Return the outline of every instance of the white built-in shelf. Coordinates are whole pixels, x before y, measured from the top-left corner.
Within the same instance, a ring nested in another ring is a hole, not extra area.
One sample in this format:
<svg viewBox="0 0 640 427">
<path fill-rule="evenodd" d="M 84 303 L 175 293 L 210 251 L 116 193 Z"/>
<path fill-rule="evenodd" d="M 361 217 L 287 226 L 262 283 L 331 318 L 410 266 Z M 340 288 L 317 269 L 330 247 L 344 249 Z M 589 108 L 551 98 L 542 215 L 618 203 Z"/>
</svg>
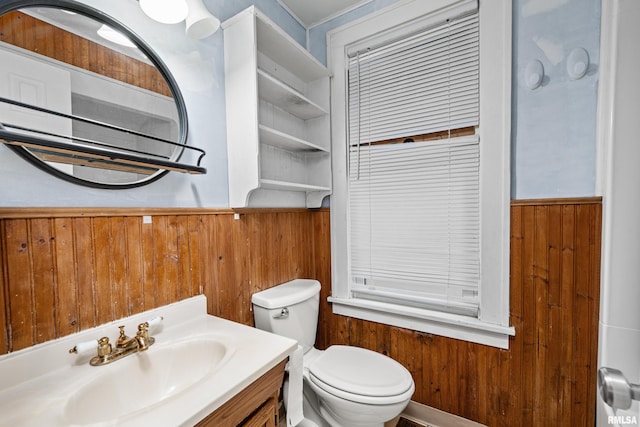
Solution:
<svg viewBox="0 0 640 427">
<path fill-rule="evenodd" d="M 275 147 L 294 152 L 322 152 L 329 153 L 328 150 L 310 142 L 261 124 L 259 127 L 259 136 L 262 143 Z"/>
<path fill-rule="evenodd" d="M 229 202 L 231 207 L 259 206 L 264 207 L 319 207 L 324 197 L 331 193 L 331 174 L 329 98 L 330 71 L 301 45 L 256 8 L 252 6 L 221 24 L 224 31 L 228 169 L 229 173 Z"/>
<path fill-rule="evenodd" d="M 258 90 L 262 99 L 304 120 L 320 117 L 328 114 L 328 112 L 299 92 L 272 76 L 262 70 L 258 69 Z"/>
<path fill-rule="evenodd" d="M 273 23 L 264 15 L 259 10 L 255 9 L 255 12 L 258 19 L 256 24 L 258 37 L 257 40 L 258 50 L 303 80 L 308 82 L 317 80 L 328 76 L 330 71 L 289 35 Z"/>
<path fill-rule="evenodd" d="M 305 192 L 308 191 L 330 191 L 332 188 L 322 186 L 307 184 L 292 182 L 281 181 L 268 179 L 261 179 L 262 188 L 276 190 L 284 190 Z"/>
</svg>

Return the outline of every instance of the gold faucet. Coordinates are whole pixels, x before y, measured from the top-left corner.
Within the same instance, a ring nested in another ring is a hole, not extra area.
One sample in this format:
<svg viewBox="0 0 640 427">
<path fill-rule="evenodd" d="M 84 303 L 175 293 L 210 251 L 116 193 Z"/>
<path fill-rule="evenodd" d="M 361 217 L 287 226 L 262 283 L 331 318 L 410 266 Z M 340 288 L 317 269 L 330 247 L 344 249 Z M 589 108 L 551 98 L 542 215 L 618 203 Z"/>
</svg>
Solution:
<svg viewBox="0 0 640 427">
<path fill-rule="evenodd" d="M 146 351 L 156 340 L 148 335 L 149 322 L 145 322 L 138 325 L 138 330 L 135 337 L 128 337 L 125 333 L 124 326 L 119 326 L 120 330 L 120 334 L 116 342 L 115 348 L 112 347 L 108 337 L 103 337 L 98 340 L 98 355 L 94 357 L 90 360 L 90 365 L 95 366 L 100 366 L 105 365 L 134 353 Z M 75 353 L 75 347 L 69 351 Z"/>
<path fill-rule="evenodd" d="M 138 325 L 138 331 L 135 337 L 127 337 L 124 331 L 124 326 L 119 326 L 120 330 L 120 333 L 116 343 L 116 349 L 122 349 L 126 351 L 133 349 L 140 352 L 145 351 L 155 342 L 154 338 L 148 336 L 148 332 L 149 324 L 146 322 Z"/>
</svg>

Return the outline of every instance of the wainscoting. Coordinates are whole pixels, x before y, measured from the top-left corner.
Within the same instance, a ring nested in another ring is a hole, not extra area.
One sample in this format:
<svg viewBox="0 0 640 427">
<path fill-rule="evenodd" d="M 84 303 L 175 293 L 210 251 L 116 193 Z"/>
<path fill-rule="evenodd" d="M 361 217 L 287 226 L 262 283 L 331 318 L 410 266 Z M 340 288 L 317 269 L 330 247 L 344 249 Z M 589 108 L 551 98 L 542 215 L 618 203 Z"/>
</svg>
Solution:
<svg viewBox="0 0 640 427">
<path fill-rule="evenodd" d="M 0 336 L 0 353 L 13 351 L 202 293 L 207 296 L 209 313 L 251 325 L 250 294 L 293 278 L 314 276 L 313 222 L 317 214 L 308 210 L 245 212 L 236 221 L 232 211 L 181 210 L 163 211 L 88 210 L 73 212 L 58 209 L 33 211 L 29 218 L 19 218 L 19 213 L 0 209 L 0 242 L 2 265 L 1 323 L 6 333 Z M 143 223 L 143 213 L 152 215 L 152 224 Z"/>
<path fill-rule="evenodd" d="M 129 209 L 0 209 L 0 326 L 6 332 L 0 336 L 0 355 L 200 293 L 207 295 L 209 313 L 251 325 L 250 296 L 254 292 L 297 277 L 314 277 L 322 282 L 321 321 L 316 345 L 321 349 L 333 344 L 350 344 L 369 348 L 396 358 L 412 372 L 417 387 L 413 400 L 490 426 L 593 426 L 595 409 L 601 222 L 601 199 L 514 201 L 511 212 L 511 322 L 516 330 L 508 351 L 335 315 L 326 299 L 330 292 L 330 223 L 328 210 L 242 210 L 237 220 L 231 210 Z M 152 224 L 144 224 L 142 215 L 152 215 Z"/>
</svg>

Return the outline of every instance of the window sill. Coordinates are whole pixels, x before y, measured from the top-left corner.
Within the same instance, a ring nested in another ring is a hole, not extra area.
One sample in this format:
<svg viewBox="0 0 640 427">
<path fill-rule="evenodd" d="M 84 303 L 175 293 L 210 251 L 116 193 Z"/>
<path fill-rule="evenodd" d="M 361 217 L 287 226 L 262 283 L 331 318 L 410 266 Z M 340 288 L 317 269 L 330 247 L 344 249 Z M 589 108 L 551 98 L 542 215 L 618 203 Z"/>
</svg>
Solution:
<svg viewBox="0 0 640 427">
<path fill-rule="evenodd" d="M 343 298 L 329 297 L 328 301 L 333 305 L 334 314 L 342 315 L 438 335 L 501 348 L 508 349 L 509 345 L 509 336 L 515 336 L 515 330 L 512 326 L 508 327 L 484 322 L 474 318 L 381 302 L 350 298 Z"/>
</svg>

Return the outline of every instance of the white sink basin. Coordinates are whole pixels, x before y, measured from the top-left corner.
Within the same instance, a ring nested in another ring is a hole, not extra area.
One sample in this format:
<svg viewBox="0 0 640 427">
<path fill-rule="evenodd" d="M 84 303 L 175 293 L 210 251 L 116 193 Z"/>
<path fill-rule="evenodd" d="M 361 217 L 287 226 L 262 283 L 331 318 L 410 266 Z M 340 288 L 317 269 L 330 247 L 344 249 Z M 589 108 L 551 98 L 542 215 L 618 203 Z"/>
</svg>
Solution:
<svg viewBox="0 0 640 427">
<path fill-rule="evenodd" d="M 94 368 L 105 371 L 82 387 L 70 397 L 65 408 L 65 414 L 70 424 L 85 424 L 101 422 L 114 419 L 161 404 L 167 399 L 198 383 L 225 363 L 233 353 L 229 346 L 214 338 L 206 337 L 194 337 L 183 342 L 177 342 L 163 347 L 157 344 L 150 347 L 147 351 L 131 355 L 107 365 Z"/>
<path fill-rule="evenodd" d="M 241 324 L 208 315 L 205 296 L 198 296 L 138 314 L 55 340 L 5 355 L 0 355 L 0 425 L 27 427 L 63 427 L 85 425 L 108 427 L 169 426 L 188 427 L 195 425 L 292 353 L 297 346 L 296 341 L 275 335 Z M 69 354 L 68 350 L 76 344 L 106 336 L 114 342 L 118 335 L 118 326 L 123 325 L 129 330 L 135 330 L 138 324 L 158 316 L 165 318 L 161 329 L 149 332 L 157 341 L 145 352 L 133 354 L 104 366 L 90 366 L 89 360 L 94 354 Z"/>
</svg>

